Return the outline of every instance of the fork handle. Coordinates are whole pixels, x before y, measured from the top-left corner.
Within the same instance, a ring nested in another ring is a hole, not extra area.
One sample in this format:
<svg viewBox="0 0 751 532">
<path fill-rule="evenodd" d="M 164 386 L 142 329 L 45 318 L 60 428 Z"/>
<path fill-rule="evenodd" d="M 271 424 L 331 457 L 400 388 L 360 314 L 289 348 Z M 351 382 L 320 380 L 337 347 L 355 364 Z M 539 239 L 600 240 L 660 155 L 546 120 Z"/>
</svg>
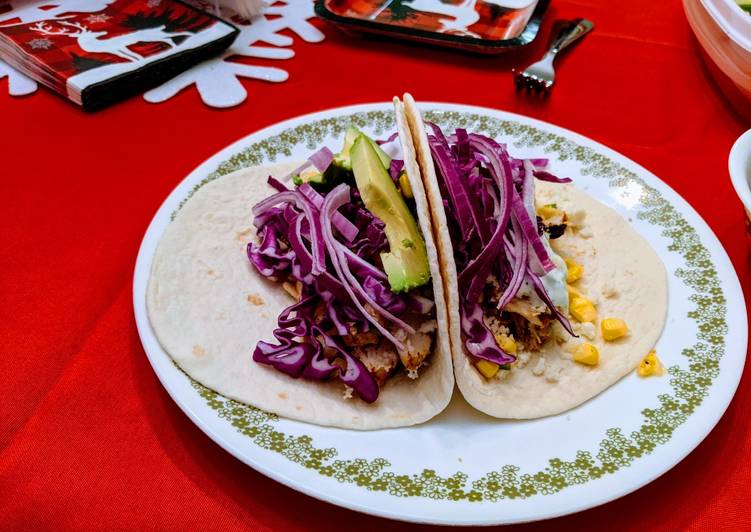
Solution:
<svg viewBox="0 0 751 532">
<path fill-rule="evenodd" d="M 549 54 L 554 56 L 588 33 L 594 28 L 594 24 L 590 21 L 585 19 L 573 19 L 575 20 L 565 21 L 552 43 L 550 47 Z"/>
</svg>

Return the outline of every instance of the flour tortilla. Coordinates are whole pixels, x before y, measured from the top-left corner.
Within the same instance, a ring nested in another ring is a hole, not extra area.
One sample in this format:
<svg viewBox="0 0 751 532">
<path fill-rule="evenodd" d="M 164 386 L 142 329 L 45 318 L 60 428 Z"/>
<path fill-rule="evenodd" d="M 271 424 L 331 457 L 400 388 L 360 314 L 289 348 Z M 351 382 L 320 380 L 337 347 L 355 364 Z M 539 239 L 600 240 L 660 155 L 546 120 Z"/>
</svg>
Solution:
<svg viewBox="0 0 751 532">
<path fill-rule="evenodd" d="M 574 186 L 537 182 L 537 202 L 543 204 L 554 203 L 567 212 L 583 211 L 586 215 L 581 233 L 568 232 L 561 238 L 551 241 L 553 249 L 562 256 L 571 258 L 584 266 L 585 274 L 575 287 L 597 304 L 599 318 L 612 317 L 623 319 L 630 328 L 630 334 L 617 342 L 603 342 L 597 321 L 597 339 L 571 338 L 556 325 L 556 337 L 569 340 L 560 344 L 552 338 L 538 353 L 520 353 L 520 366 L 505 374 L 507 378 L 487 380 L 479 374 L 464 351 L 460 327 L 458 281 L 446 216 L 422 118 L 411 96 L 407 94 L 404 99 L 411 130 L 418 150 L 418 160 L 432 211 L 434 230 L 441 260 L 450 320 L 450 331 L 455 377 L 460 390 L 468 402 L 480 411 L 499 418 L 531 419 L 564 412 L 594 397 L 633 370 L 656 343 L 664 327 L 667 309 L 667 278 L 664 265 L 650 245 L 617 213 Z M 594 344 L 600 352 L 600 363 L 593 368 L 572 361 L 572 350 L 583 341 Z"/>
<path fill-rule="evenodd" d="M 376 402 L 370 405 L 357 398 L 343 399 L 344 386 L 340 381 L 314 382 L 292 378 L 271 367 L 254 362 L 251 357 L 257 340 L 272 341 L 277 315 L 294 301 L 278 283 L 269 282 L 258 274 L 247 259 L 246 245 L 254 236 L 251 207 L 274 192 L 265 182 L 269 175 L 280 177 L 299 166 L 299 162 L 246 169 L 221 177 L 202 186 L 179 211 L 163 235 L 154 258 L 147 294 L 147 304 L 150 322 L 161 344 L 179 366 L 195 380 L 227 397 L 288 418 L 323 425 L 365 430 L 412 425 L 426 421 L 442 411 L 449 402 L 454 383 L 449 344 L 448 323 L 437 253 L 432 236 L 427 201 L 417 168 L 414 149 L 400 106 L 396 115 L 405 152 L 405 162 L 417 207 L 419 224 L 425 238 L 434 286 L 437 326 L 435 349 L 415 381 L 401 374 L 388 380 Z"/>
</svg>

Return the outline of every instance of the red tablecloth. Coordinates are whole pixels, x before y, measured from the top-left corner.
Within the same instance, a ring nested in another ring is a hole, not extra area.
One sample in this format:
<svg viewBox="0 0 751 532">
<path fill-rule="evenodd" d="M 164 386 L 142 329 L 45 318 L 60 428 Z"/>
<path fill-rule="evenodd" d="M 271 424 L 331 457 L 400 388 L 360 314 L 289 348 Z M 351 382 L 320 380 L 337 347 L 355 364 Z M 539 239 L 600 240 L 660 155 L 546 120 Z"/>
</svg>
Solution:
<svg viewBox="0 0 751 532">
<path fill-rule="evenodd" d="M 6 82 L 0 82 L 0 143 L 2 211 L 0 237 L 0 374 L 3 380 L 0 404 L 0 523 L 5 527 L 24 529 L 152 528 L 267 529 L 391 528 L 411 531 L 413 527 L 364 516 L 311 499 L 266 478 L 226 454 L 187 419 L 162 388 L 149 365 L 136 333 L 131 300 L 131 282 L 137 249 L 150 218 L 171 189 L 201 161 L 239 137 L 280 120 L 321 109 L 362 102 L 385 101 L 407 89 L 419 99 L 475 104 L 523 113 L 575 130 L 620 151 L 667 181 L 703 215 L 727 249 L 747 292 L 751 291 L 751 272 L 742 209 L 732 190 L 726 168 L 728 150 L 744 128 L 715 89 L 703 65 L 679 1 L 556 0 L 542 32 L 542 38 L 522 54 L 507 58 L 477 57 L 389 42 L 351 39 L 317 21 L 328 37 L 322 44 L 295 43 L 296 58 L 282 65 L 290 70 L 290 81 L 279 85 L 247 82 L 251 97 L 244 105 L 224 112 L 205 107 L 192 89 L 165 104 L 153 105 L 136 98 L 95 114 L 86 114 L 47 92 L 21 99 L 6 97 Z M 611 527 L 631 530 L 738 529 L 751 528 L 751 421 L 751 388 L 747 373 L 726 415 L 703 443 L 677 467 L 647 487 L 608 505 L 529 528 L 572 529 Z M 596 22 L 596 31 L 562 62 L 556 91 L 549 100 L 531 102 L 515 94 L 509 70 L 538 57 L 547 41 L 552 18 L 584 16 Z"/>
</svg>

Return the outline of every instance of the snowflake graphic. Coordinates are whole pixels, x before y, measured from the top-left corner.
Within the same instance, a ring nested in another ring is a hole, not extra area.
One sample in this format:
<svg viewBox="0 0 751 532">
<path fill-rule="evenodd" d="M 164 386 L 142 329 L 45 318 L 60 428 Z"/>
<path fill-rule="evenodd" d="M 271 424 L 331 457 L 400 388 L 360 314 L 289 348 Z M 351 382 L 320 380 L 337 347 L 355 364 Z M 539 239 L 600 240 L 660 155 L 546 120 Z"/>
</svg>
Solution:
<svg viewBox="0 0 751 532">
<path fill-rule="evenodd" d="M 50 39 L 44 38 L 36 38 L 26 41 L 30 48 L 34 50 L 41 49 L 46 50 L 52 47 L 53 43 Z"/>
<path fill-rule="evenodd" d="M 85 20 L 91 24 L 105 23 L 113 17 L 105 14 L 93 14 L 86 17 Z"/>
<path fill-rule="evenodd" d="M 35 81 L 18 72 L 5 63 L 0 60 L 0 80 L 5 77 L 8 77 L 9 94 L 12 96 L 24 96 L 32 93 L 36 91 L 38 87 Z"/>
<path fill-rule="evenodd" d="M 71 17 L 68 13 L 98 13 L 117 0 L 0 0 L 0 4 L 4 8 L 0 17 L 0 24 L 14 26 Z M 17 18 L 19 22 L 7 23 Z"/>
<path fill-rule="evenodd" d="M 225 108 L 238 105 L 247 99 L 247 92 L 239 78 L 257 79 L 270 82 L 282 82 L 288 79 L 288 73 L 280 68 L 251 65 L 230 60 L 233 56 L 283 60 L 295 56 L 292 50 L 284 48 L 293 44 L 293 38 L 279 33 L 283 30 L 290 30 L 306 42 L 321 42 L 325 36 L 307 20 L 315 16 L 312 0 L 285 0 L 278 2 L 267 1 L 264 15 L 250 22 L 240 21 L 236 17 L 232 20 L 240 29 L 240 33 L 231 47 L 219 57 L 206 61 L 168 81 L 164 84 L 146 93 L 143 98 L 152 103 L 161 103 L 171 98 L 187 87 L 195 85 L 204 103 L 212 107 Z M 204 0 L 195 0 L 191 3 L 205 9 L 211 6 Z M 263 44 L 272 46 L 257 46 Z M 233 14 L 222 13 L 226 16 Z"/>
</svg>

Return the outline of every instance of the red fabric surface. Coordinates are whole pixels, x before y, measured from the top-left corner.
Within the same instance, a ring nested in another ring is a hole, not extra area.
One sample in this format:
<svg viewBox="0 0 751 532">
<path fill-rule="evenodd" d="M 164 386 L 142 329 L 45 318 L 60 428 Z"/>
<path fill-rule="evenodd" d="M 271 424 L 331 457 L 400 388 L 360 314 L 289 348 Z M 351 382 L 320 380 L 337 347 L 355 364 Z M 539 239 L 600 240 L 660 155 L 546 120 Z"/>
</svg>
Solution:
<svg viewBox="0 0 751 532">
<path fill-rule="evenodd" d="M 225 453 L 188 420 L 163 390 L 150 367 L 136 333 L 131 302 L 131 281 L 138 245 L 153 214 L 171 189 L 201 161 L 236 139 L 269 124 L 307 112 L 361 102 L 385 101 L 407 89 L 419 99 L 477 104 L 526 114 L 578 131 L 625 154 L 667 181 L 703 215 L 728 251 L 747 293 L 751 290 L 751 270 L 742 209 L 731 188 L 726 169 L 727 151 L 744 129 L 712 84 L 678 1 L 559 0 L 555 2 L 538 42 L 514 57 L 477 57 L 392 42 L 352 39 L 321 23 L 328 40 L 315 45 L 295 40 L 296 58 L 285 63 L 291 78 L 281 85 L 245 82 L 251 96 L 244 105 L 224 112 L 204 107 L 193 89 L 164 104 L 151 105 L 137 98 L 95 114 L 85 114 L 47 91 L 19 100 L 6 96 L 6 81 L 0 82 L 2 229 L 0 233 L 0 374 L 3 380 L 0 407 L 0 521 L 4 528 L 33 529 L 143 528 L 288 530 L 344 528 L 411 530 L 415 527 L 367 517 L 308 498 L 260 475 Z M 652 484 L 615 502 L 579 514 L 521 528 L 537 529 L 710 530 L 751 529 L 751 434 L 749 416 L 751 388 L 747 369 L 734 401 L 716 428 L 688 458 Z M 553 17 L 585 16 L 596 22 L 596 31 L 562 62 L 556 92 L 546 101 L 529 100 L 515 94 L 509 70 L 537 58 L 546 43 Z"/>
</svg>

